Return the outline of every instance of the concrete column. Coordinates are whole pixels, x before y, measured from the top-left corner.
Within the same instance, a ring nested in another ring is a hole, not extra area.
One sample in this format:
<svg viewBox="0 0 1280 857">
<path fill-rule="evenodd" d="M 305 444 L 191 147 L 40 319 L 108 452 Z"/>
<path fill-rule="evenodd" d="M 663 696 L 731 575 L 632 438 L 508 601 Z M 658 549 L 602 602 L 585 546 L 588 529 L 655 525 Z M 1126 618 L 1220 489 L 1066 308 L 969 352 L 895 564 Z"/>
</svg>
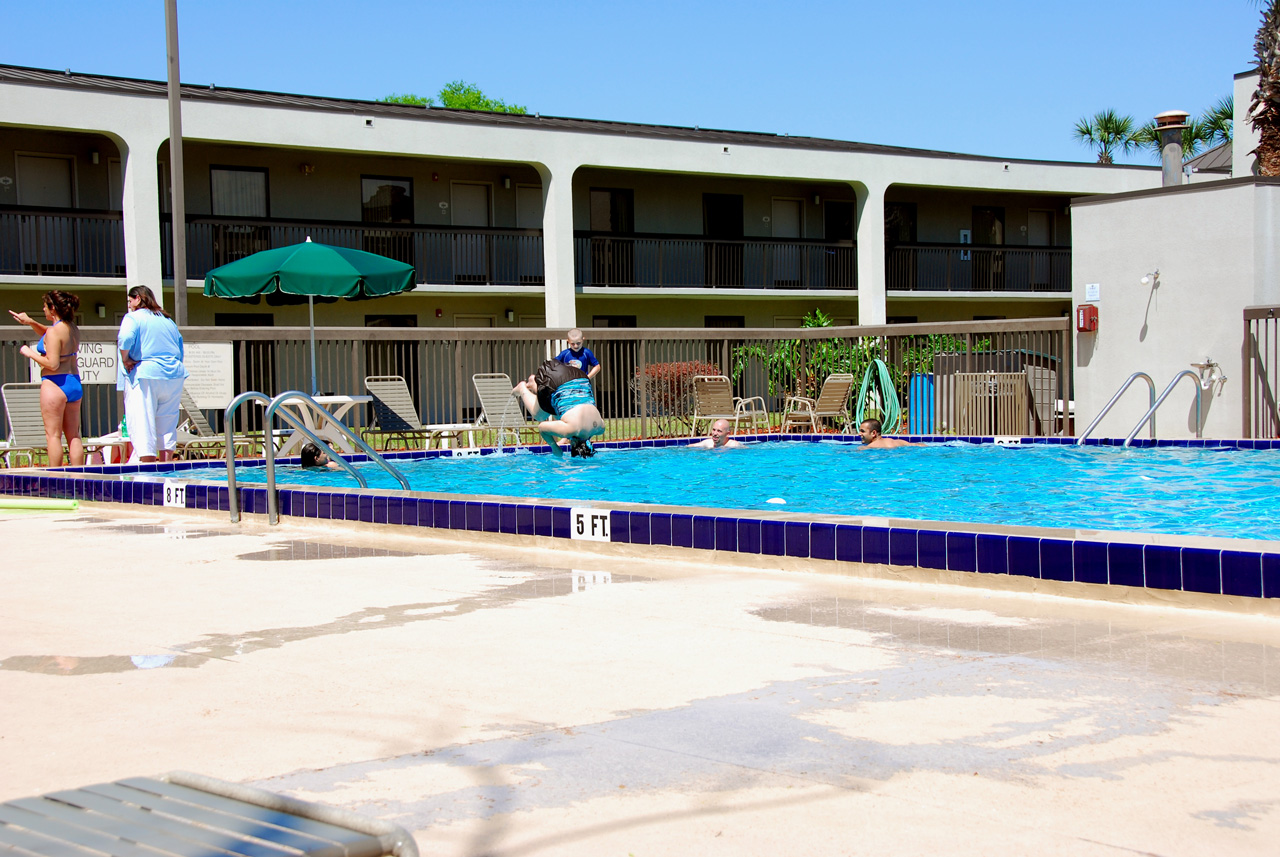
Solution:
<svg viewBox="0 0 1280 857">
<path fill-rule="evenodd" d="M 164 305 L 161 284 L 162 274 L 161 251 L 160 190 L 158 179 L 157 154 L 163 138 L 135 135 L 117 140 L 121 155 L 123 178 L 123 202 L 122 207 L 127 287 L 144 285 L 150 288 L 160 303 Z"/>
<path fill-rule="evenodd" d="M 543 232 L 546 324 L 552 328 L 572 328 L 577 326 L 574 254 L 574 231 L 572 181 L 577 165 L 568 163 L 547 165 L 535 164 L 541 176 L 543 185 Z"/>
<path fill-rule="evenodd" d="M 858 282 L 858 324 L 865 325 L 885 324 L 887 317 L 885 257 L 884 252 L 884 187 L 853 184 L 857 199 L 857 223 L 856 227 Z"/>
</svg>

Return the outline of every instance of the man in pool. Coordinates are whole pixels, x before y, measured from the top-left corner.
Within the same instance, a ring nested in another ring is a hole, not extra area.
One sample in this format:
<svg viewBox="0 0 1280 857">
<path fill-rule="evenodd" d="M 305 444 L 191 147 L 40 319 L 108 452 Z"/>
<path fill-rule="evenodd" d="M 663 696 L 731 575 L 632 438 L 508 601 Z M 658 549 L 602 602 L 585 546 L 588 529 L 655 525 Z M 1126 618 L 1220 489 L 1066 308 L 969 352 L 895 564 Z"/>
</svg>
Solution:
<svg viewBox="0 0 1280 857">
<path fill-rule="evenodd" d="M 538 428 L 543 438 L 557 456 L 564 453 L 556 438 L 568 439 L 571 455 L 578 457 L 592 457 L 595 453 L 590 439 L 605 432 L 603 417 L 597 409 L 587 374 L 581 370 L 553 359 L 545 361 L 534 375 L 516 385 L 514 391 L 522 400 L 528 412 L 540 421 Z"/>
<path fill-rule="evenodd" d="M 886 438 L 882 436 L 882 425 L 880 421 L 875 419 L 866 419 L 860 425 L 860 433 L 864 445 L 859 449 L 886 449 L 916 445 L 905 441 L 893 438 Z"/>
<path fill-rule="evenodd" d="M 714 422 L 710 429 L 709 437 L 701 441 L 690 445 L 690 449 L 731 449 L 742 448 L 743 444 L 733 439 L 729 421 L 725 419 L 719 419 Z"/>
</svg>

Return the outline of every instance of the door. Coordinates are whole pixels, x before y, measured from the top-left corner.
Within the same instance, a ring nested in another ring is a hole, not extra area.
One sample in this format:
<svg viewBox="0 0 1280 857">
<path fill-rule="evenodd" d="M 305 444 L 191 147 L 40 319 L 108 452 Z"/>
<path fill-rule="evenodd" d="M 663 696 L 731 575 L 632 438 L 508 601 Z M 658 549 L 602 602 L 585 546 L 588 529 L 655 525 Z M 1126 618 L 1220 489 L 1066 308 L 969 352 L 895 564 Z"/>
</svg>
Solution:
<svg viewBox="0 0 1280 857">
<path fill-rule="evenodd" d="M 522 235 L 516 237 L 516 255 L 518 283 L 522 285 L 541 285 L 545 283 L 545 274 L 543 263 L 542 241 L 535 235 Z M 516 228 L 521 229 L 541 229 L 543 217 L 543 190 L 541 186 L 531 185 L 516 185 Z"/>
<path fill-rule="evenodd" d="M 829 243 L 839 242 L 839 246 L 826 248 L 822 270 L 825 286 L 829 288 L 856 289 L 856 260 L 854 247 L 855 231 L 854 202 L 842 200 L 824 201 L 824 240 Z"/>
<path fill-rule="evenodd" d="M 1027 244 L 1033 248 L 1047 248 L 1053 245 L 1053 225 L 1054 215 L 1053 211 L 1032 209 L 1028 213 L 1028 223 Z M 1047 251 L 1031 251 L 1030 278 L 1032 290 L 1047 290 L 1051 284 L 1051 256 Z"/>
<path fill-rule="evenodd" d="M 477 183 L 453 183 L 452 188 L 452 225 L 460 228 L 453 238 L 453 258 L 454 282 L 458 284 L 486 284 L 490 282 L 491 236 L 484 232 L 468 231 L 468 227 L 486 229 L 491 226 L 491 195 L 489 185 Z"/>
<path fill-rule="evenodd" d="M 76 272 L 75 220 L 66 214 L 21 216 L 21 257 L 23 274 L 33 275 Z M 70 157 L 35 155 L 16 155 L 18 205 L 66 209 L 74 208 L 74 164 Z"/>
<path fill-rule="evenodd" d="M 774 199 L 772 203 L 771 222 L 772 236 L 776 239 L 791 239 L 785 242 L 776 242 L 770 246 L 770 262 L 771 282 L 774 287 L 795 288 L 802 285 L 802 271 L 801 248 L 797 242 L 802 236 L 802 201 L 797 199 Z"/>
<path fill-rule="evenodd" d="M 410 177 L 379 176 L 363 175 L 361 179 L 362 223 L 412 224 L 414 217 L 413 182 Z M 384 229 L 362 229 L 362 250 L 416 266 L 413 233 L 407 230 Z"/>
<path fill-rule="evenodd" d="M 597 285 L 635 285 L 634 193 L 629 189 L 591 188 L 589 199 L 589 226 L 591 234 L 591 283 Z"/>
<path fill-rule="evenodd" d="M 992 248 L 1004 245 L 1005 212 L 1003 207 L 974 206 L 972 216 L 973 244 Z M 973 288 L 979 290 L 1002 290 L 1004 286 L 1005 276 L 1003 251 L 976 247 L 973 253 Z"/>
<path fill-rule="evenodd" d="M 267 170 L 259 168 L 229 167 L 211 166 L 210 171 L 210 189 L 211 213 L 216 217 L 265 219 L 269 213 Z M 213 237 L 213 265 L 219 266 L 269 248 L 270 244 L 269 227 L 263 224 L 243 223 L 223 223 L 215 226 Z"/>
<path fill-rule="evenodd" d="M 743 244 L 744 228 L 742 195 L 704 193 L 703 197 L 705 246 L 704 265 L 704 284 L 710 286 L 743 286 Z"/>
</svg>

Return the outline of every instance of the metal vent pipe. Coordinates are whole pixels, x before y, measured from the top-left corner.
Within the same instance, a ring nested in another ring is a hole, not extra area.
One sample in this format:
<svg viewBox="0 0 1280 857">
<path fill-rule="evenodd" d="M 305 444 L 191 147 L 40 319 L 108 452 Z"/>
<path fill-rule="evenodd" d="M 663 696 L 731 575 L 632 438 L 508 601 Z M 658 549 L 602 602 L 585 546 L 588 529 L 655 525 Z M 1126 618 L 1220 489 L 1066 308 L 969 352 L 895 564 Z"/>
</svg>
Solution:
<svg viewBox="0 0 1280 857">
<path fill-rule="evenodd" d="M 1159 136 L 1162 160 L 1162 187 L 1177 186 L 1183 184 L 1182 158 L 1183 154 L 1182 133 L 1187 126 L 1186 121 L 1190 114 L 1185 111 L 1171 110 L 1155 115 L 1156 130 Z"/>
</svg>

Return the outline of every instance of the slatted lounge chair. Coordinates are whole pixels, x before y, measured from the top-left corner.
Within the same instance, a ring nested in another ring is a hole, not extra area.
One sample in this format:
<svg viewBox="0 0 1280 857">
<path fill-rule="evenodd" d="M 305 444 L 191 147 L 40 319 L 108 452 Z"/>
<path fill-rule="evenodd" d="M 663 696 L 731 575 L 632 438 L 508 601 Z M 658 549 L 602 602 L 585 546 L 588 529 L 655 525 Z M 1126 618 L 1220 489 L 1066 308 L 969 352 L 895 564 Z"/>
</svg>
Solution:
<svg viewBox="0 0 1280 857">
<path fill-rule="evenodd" d="M 178 458 L 186 459 L 226 458 L 225 435 L 214 432 L 203 411 L 185 388 L 182 393 L 180 412 L 181 416 L 175 453 Z M 259 447 L 259 440 L 243 435 L 233 435 L 234 453 L 239 457 L 256 455 Z"/>
<path fill-rule="evenodd" d="M 438 424 L 423 424 L 418 415 L 405 379 L 397 375 L 366 376 L 364 385 L 374 400 L 375 427 L 366 433 L 384 439 L 384 450 L 397 440 L 401 441 L 405 448 L 410 448 L 415 440 L 423 440 L 429 447 L 438 447 L 442 442 L 447 443 L 451 441 L 456 445 L 464 433 L 468 435 L 468 445 L 474 445 L 475 424 L 466 423 Z"/>
<path fill-rule="evenodd" d="M 505 444 L 509 434 L 514 438 L 513 443 L 520 443 L 521 433 L 536 433 L 536 423 L 530 422 L 520 399 L 514 394 L 512 381 L 506 373 L 480 373 L 473 376 L 473 383 L 483 411 L 476 425 L 496 430 L 498 444 Z"/>
<path fill-rule="evenodd" d="M 6 466 L 13 466 L 15 459 L 25 459 L 27 465 L 34 465 L 37 454 L 44 456 L 47 451 L 43 420 L 40 410 L 40 382 L 4 384 L 0 390 L 4 403 L 9 426 L 8 440 L 0 445 L 0 457 Z M 87 455 L 124 442 L 114 435 L 98 438 L 81 438 Z"/>
<path fill-rule="evenodd" d="M 734 397 L 730 379 L 723 375 L 700 375 L 693 378 L 694 413 L 691 417 L 691 437 L 697 436 L 699 422 L 711 423 L 722 418 L 733 423 L 736 431 L 740 421 L 748 420 L 754 429 L 759 421 L 766 429 L 769 424 L 768 412 L 763 398 L 758 396 L 745 398 Z"/>
<path fill-rule="evenodd" d="M 855 378 L 850 373 L 833 373 L 827 377 L 817 398 L 801 396 L 787 396 L 784 402 L 784 412 L 780 431 L 785 433 L 796 427 L 807 427 L 810 432 L 820 431 L 821 419 L 830 419 L 836 422 L 842 431 L 848 432 L 852 419 L 848 405 Z"/>
<path fill-rule="evenodd" d="M 419 857 L 413 836 L 399 826 L 346 811 L 186 772 L 174 772 L 155 778 L 137 777 L 0 803 L 0 852 L 57 857 L 204 857 L 240 855 L 266 857 Z"/>
</svg>

